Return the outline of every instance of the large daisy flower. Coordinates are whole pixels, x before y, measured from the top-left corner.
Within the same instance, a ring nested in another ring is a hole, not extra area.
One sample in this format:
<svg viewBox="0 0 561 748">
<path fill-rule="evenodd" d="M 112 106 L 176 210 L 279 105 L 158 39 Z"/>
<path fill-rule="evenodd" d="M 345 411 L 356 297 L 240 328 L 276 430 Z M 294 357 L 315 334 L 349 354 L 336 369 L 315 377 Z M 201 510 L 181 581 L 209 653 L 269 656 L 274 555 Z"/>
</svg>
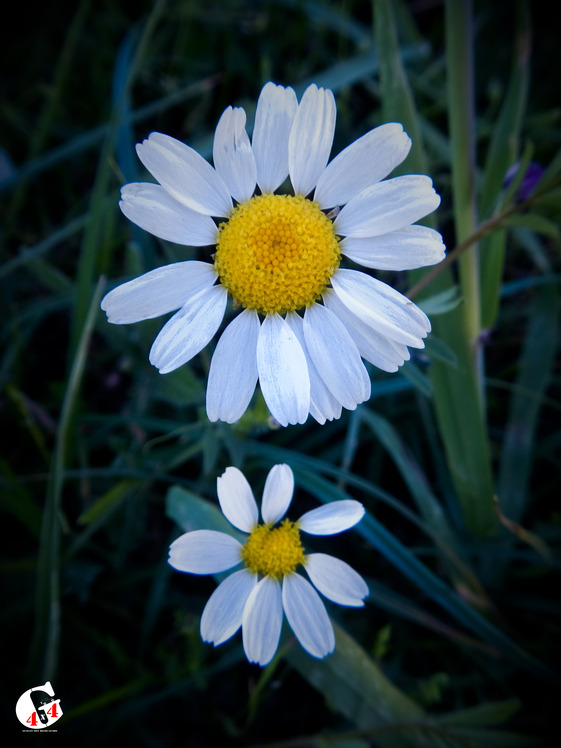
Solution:
<svg viewBox="0 0 561 748">
<path fill-rule="evenodd" d="M 335 129 L 336 107 L 332 91 L 310 85 L 298 103 L 294 90 L 268 82 L 259 95 L 251 143 L 245 128 L 245 110 L 228 106 L 217 124 L 213 148 L 214 168 L 192 148 L 165 134 L 153 133 L 136 148 L 139 158 L 160 184 L 134 183 L 123 186 L 120 208 L 131 221 L 160 238 L 183 245 L 216 247 L 208 261 L 195 260 L 173 263 L 151 271 L 110 291 L 101 302 L 110 323 L 124 324 L 152 318 L 177 310 L 157 335 L 150 352 L 150 362 L 165 374 L 185 364 L 208 344 L 221 326 L 229 297 L 238 313 L 222 333 L 212 357 L 207 389 L 206 409 L 210 421 L 237 422 L 249 405 L 258 380 L 270 413 L 282 425 L 303 423 L 310 413 L 320 424 L 340 416 L 342 408 L 353 409 L 370 396 L 371 384 L 363 359 L 390 373 L 410 358 L 408 347 L 421 348 L 431 325 L 426 315 L 406 297 L 368 273 L 342 266 L 342 256 L 367 268 L 402 271 L 442 261 L 445 249 L 439 232 L 413 223 L 436 209 L 440 201 L 428 176 L 410 175 L 384 179 L 408 154 L 412 142 L 399 123 L 378 126 L 354 142 L 328 164 Z M 288 175 L 292 186 L 289 194 L 277 194 Z"/>
<path fill-rule="evenodd" d="M 218 497 L 223 514 L 233 526 L 248 535 L 244 543 L 225 533 L 209 530 L 190 531 L 171 543 L 169 562 L 175 569 L 195 574 L 216 574 L 243 564 L 243 568 L 226 577 L 212 594 L 203 611 L 200 627 L 203 640 L 218 645 L 232 637 L 241 626 L 244 650 L 249 661 L 264 665 L 270 661 L 277 650 L 284 613 L 290 626 L 303 647 L 315 657 L 322 658 L 333 651 L 335 644 L 333 629 L 324 605 L 311 583 L 296 571 L 301 565 L 312 583 L 327 599 L 342 605 L 360 607 L 369 590 L 361 576 L 343 561 L 322 553 L 305 554 L 300 532 L 316 535 L 333 535 L 354 526 L 363 516 L 364 508 L 357 500 L 336 501 L 307 512 L 295 522 L 283 518 L 291 502 L 295 479 L 289 466 L 280 463 L 272 468 L 265 483 L 261 511 L 263 523 L 259 524 L 258 509 L 249 483 L 238 468 L 229 467 L 217 481 Z"/>
</svg>

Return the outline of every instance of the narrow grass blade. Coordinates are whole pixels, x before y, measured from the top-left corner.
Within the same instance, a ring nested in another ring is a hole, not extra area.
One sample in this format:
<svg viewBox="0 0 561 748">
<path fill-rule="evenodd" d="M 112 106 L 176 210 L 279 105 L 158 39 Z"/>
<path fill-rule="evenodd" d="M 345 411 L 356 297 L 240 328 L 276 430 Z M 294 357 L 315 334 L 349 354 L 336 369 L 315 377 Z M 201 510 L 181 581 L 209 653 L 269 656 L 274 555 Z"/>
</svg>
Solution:
<svg viewBox="0 0 561 748">
<path fill-rule="evenodd" d="M 551 380 L 558 344 L 560 301 L 558 289 L 554 284 L 545 284 L 538 293 L 534 293 L 528 312 L 528 323 L 515 389 L 511 398 L 508 421 L 502 448 L 498 485 L 498 499 L 503 513 L 510 520 L 519 523 L 529 502 L 528 484 L 534 456 L 536 429 L 543 397 Z M 524 393 L 530 393 L 530 398 Z"/>
<path fill-rule="evenodd" d="M 388 0 L 374 0 L 374 30 L 379 60 L 380 79 L 384 120 L 388 122 L 394 121 L 402 123 L 412 140 L 412 148 L 400 171 L 410 173 L 427 173 L 427 164 L 419 121 L 412 92 L 402 64 L 402 55 L 398 39 L 393 4 Z M 399 169 L 394 173 L 399 173 Z"/>
<path fill-rule="evenodd" d="M 35 680 L 39 671 L 43 680 L 51 679 L 57 667 L 60 632 L 60 543 L 62 498 L 68 449 L 71 441 L 72 419 L 85 368 L 89 340 L 94 327 L 104 282 L 100 281 L 92 297 L 68 379 L 61 413 L 47 490 L 37 564 L 36 608 L 35 625 L 30 656 L 30 672 Z"/>
<path fill-rule="evenodd" d="M 508 168 L 514 164 L 518 156 L 520 131 L 526 104 L 530 73 L 530 19 L 526 2 L 517 2 L 518 21 L 513 70 L 502 108 L 494 128 L 487 155 L 483 176 L 480 197 L 480 212 L 483 219 L 490 218 L 497 204 Z M 484 239 L 481 243 L 481 315 L 483 329 L 491 329 L 495 322 L 498 310 L 500 289 L 502 279 L 506 236 L 502 230 Z"/>
</svg>

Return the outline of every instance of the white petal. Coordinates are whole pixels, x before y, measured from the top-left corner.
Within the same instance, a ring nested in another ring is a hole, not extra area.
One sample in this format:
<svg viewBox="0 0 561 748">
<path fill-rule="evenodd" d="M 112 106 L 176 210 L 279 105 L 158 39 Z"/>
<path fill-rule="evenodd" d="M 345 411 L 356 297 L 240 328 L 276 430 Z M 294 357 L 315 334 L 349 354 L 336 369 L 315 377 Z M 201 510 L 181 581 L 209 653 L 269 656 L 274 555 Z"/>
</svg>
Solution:
<svg viewBox="0 0 561 748">
<path fill-rule="evenodd" d="M 160 133 L 153 133 L 136 148 L 138 156 L 144 165 L 160 183 L 175 199 L 195 211 L 212 216 L 228 216 L 233 206 L 228 188 L 213 167 L 194 150 L 180 141 Z"/>
<path fill-rule="evenodd" d="M 285 464 L 274 465 L 267 477 L 264 489 L 261 510 L 262 517 L 265 523 L 276 523 L 284 516 L 291 502 L 294 489 L 294 476 L 290 467 Z"/>
<path fill-rule="evenodd" d="M 159 369 L 162 374 L 172 371 L 188 361 L 205 347 L 216 332 L 223 318 L 227 301 L 227 292 L 222 286 L 217 285 L 196 294 L 166 323 L 154 341 L 150 353 L 150 362 Z"/>
<path fill-rule="evenodd" d="M 337 295 L 352 313 L 383 335 L 399 343 L 415 347 L 424 347 L 423 339 L 430 330 L 430 323 L 426 315 L 407 298 L 387 285 L 359 271 L 340 269 L 331 277 L 331 284 Z"/>
<path fill-rule="evenodd" d="M 189 246 L 203 246 L 215 244 L 217 239 L 217 227 L 213 220 L 208 216 L 192 210 L 176 200 L 160 185 L 148 183 L 131 183 L 122 187 L 121 194 L 120 208 L 125 216 L 143 229 L 156 236 L 167 241 Z"/>
<path fill-rule="evenodd" d="M 295 333 L 306 357 L 310 381 L 310 413 L 315 420 L 322 425 L 328 420 L 338 419 L 341 415 L 342 409 L 341 403 L 337 400 L 327 387 L 323 380 L 320 376 L 309 354 L 304 336 L 303 327 L 303 319 L 297 314 L 293 312 L 287 314 L 286 320 Z"/>
<path fill-rule="evenodd" d="M 217 480 L 217 492 L 221 508 L 224 515 L 232 525 L 246 533 L 250 533 L 258 523 L 258 510 L 251 487 L 242 472 L 234 467 L 228 467 L 223 474 Z"/>
<path fill-rule="evenodd" d="M 269 663 L 276 651 L 280 635 L 283 615 L 281 589 L 279 582 L 269 577 L 264 577 L 252 590 L 246 603 L 242 620 L 242 630 L 244 650 L 249 661 L 263 666 Z"/>
<path fill-rule="evenodd" d="M 332 145 L 335 127 L 336 113 L 336 106 L 332 92 L 328 89 L 319 88 L 313 83 L 305 91 L 295 116 L 288 144 L 288 157 L 290 178 L 296 194 L 307 195 L 316 185 L 318 180 L 328 161 Z"/>
<path fill-rule="evenodd" d="M 352 410 L 360 403 L 369 398 L 371 391 L 370 379 L 356 346 L 341 321 L 327 308 L 318 304 L 314 304 L 306 309 L 303 328 L 308 351 L 321 377 L 330 391 L 343 406 Z"/>
<path fill-rule="evenodd" d="M 217 125 L 214 137 L 213 152 L 214 167 L 228 188 L 232 196 L 240 203 L 249 200 L 255 189 L 257 172 L 254 156 L 247 133 L 245 129 L 246 117 L 245 111 L 241 108 L 228 107 L 224 112 Z"/>
<path fill-rule="evenodd" d="M 292 574 L 284 578 L 282 592 L 284 612 L 291 627 L 302 646 L 314 657 L 322 658 L 334 651 L 335 643 L 333 628 L 324 605 L 319 596 L 308 581 L 298 574 Z"/>
<path fill-rule="evenodd" d="M 111 290 L 102 300 L 101 307 L 106 313 L 110 324 L 126 324 L 157 317 L 180 308 L 191 297 L 212 287 L 217 280 L 212 264 L 198 261 L 186 261 L 166 265 L 148 272 Z"/>
<path fill-rule="evenodd" d="M 350 566 L 341 560 L 327 554 L 315 553 L 305 556 L 305 569 L 312 582 L 321 593 L 330 600 L 341 605 L 361 608 L 364 604 L 364 599 L 369 593 L 368 586 L 360 575 Z"/>
<path fill-rule="evenodd" d="M 318 201 L 322 208 L 328 208 L 338 205 L 344 205 L 359 192 L 383 179 L 399 164 L 405 159 L 411 147 L 411 141 L 400 123 L 387 123 L 370 131 L 343 150 L 326 168 L 319 178 L 313 198 Z"/>
<path fill-rule="evenodd" d="M 257 341 L 260 328 L 259 318 L 255 311 L 246 309 L 230 323 L 221 336 L 212 357 L 207 386 L 206 405 L 207 415 L 210 421 L 222 420 L 228 423 L 235 423 L 246 411 L 256 387 L 258 377 L 256 355 Z"/>
<path fill-rule="evenodd" d="M 241 626 L 243 611 L 249 595 L 257 583 L 257 576 L 245 568 L 230 575 L 218 586 L 209 599 L 204 609 L 200 623 L 201 638 L 206 641 L 218 646 L 234 635 Z"/>
<path fill-rule="evenodd" d="M 445 247 L 440 233 L 430 228 L 419 225 L 413 225 L 385 234 L 373 237 L 348 237 L 342 240 L 340 247 L 343 254 L 355 262 L 367 267 L 385 270 L 401 270 L 414 269 L 435 264 L 443 260 L 445 256 Z"/>
<path fill-rule="evenodd" d="M 323 293 L 324 304 L 335 313 L 345 326 L 363 358 L 383 370 L 389 372 L 395 372 L 410 356 L 409 350 L 405 345 L 397 343 L 381 334 L 375 329 L 365 323 L 350 311 L 331 289 Z"/>
<path fill-rule="evenodd" d="M 347 500 L 335 501 L 312 510 L 304 514 L 297 522 L 299 529 L 310 534 L 317 535 L 330 535 L 339 533 L 348 529 L 358 523 L 364 514 L 364 508 L 360 502 L 350 499 Z"/>
<path fill-rule="evenodd" d="M 411 224 L 435 210 L 440 203 L 440 198 L 434 190 L 430 178 L 423 175 L 404 175 L 380 182 L 362 191 L 342 208 L 334 223 L 337 234 L 345 236 L 368 237 L 387 233 Z"/>
<path fill-rule="evenodd" d="M 275 313 L 266 317 L 261 326 L 257 347 L 257 363 L 261 388 L 266 403 L 273 417 L 284 427 L 288 424 L 303 423 L 308 416 L 310 400 L 310 384 L 305 355 L 294 333 L 285 320 Z"/>
<path fill-rule="evenodd" d="M 298 105 L 296 95 L 291 87 L 286 88 L 269 82 L 263 87 L 257 103 L 252 140 L 252 146 L 257 167 L 257 180 L 262 193 L 274 192 L 286 178 L 289 172 L 288 161 L 288 140 L 293 121 Z"/>
<path fill-rule="evenodd" d="M 213 574 L 227 570 L 240 563 L 242 546 L 236 539 L 224 533 L 210 530 L 196 530 L 182 535 L 170 545 L 169 556 L 169 564 L 180 571 L 198 574 Z"/>
</svg>

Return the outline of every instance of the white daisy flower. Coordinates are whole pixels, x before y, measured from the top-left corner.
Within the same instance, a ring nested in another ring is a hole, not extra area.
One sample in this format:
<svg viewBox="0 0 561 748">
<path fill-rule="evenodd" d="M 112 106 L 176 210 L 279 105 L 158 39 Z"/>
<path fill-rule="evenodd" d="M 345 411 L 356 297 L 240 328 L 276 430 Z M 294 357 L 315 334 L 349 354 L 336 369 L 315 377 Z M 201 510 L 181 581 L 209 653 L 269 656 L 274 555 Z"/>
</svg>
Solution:
<svg viewBox="0 0 561 748">
<path fill-rule="evenodd" d="M 195 260 L 174 263 L 151 271 L 110 291 L 101 303 L 110 323 L 127 324 L 177 311 L 158 333 L 150 352 L 150 362 L 165 374 L 191 360 L 216 334 L 224 317 L 229 296 L 240 313 L 229 323 L 217 343 L 209 373 L 206 406 L 210 421 L 236 422 L 247 409 L 258 381 L 270 412 L 281 426 L 304 422 L 310 414 L 320 423 L 340 417 L 342 408 L 353 409 L 370 396 L 371 384 L 363 359 L 390 373 L 410 358 L 408 347 L 421 348 L 431 325 L 425 314 L 407 298 L 371 275 L 342 265 L 342 256 L 369 269 L 400 270 L 435 264 L 444 258 L 444 246 L 439 232 L 414 223 L 438 207 L 440 200 L 428 176 L 412 175 L 384 179 L 407 155 L 412 143 L 399 123 L 382 124 L 355 141 L 328 164 L 335 129 L 336 107 L 332 91 L 310 85 L 298 104 L 294 90 L 268 82 L 259 95 L 251 143 L 245 128 L 245 110 L 228 107 L 218 122 L 214 138 L 213 167 L 192 148 L 164 134 L 153 133 L 136 148 L 139 158 L 160 184 L 134 183 L 123 186 L 120 208 L 131 221 L 160 238 L 183 245 L 217 247 L 209 262 Z M 292 185 L 291 194 L 276 194 L 288 176 Z"/>
<path fill-rule="evenodd" d="M 357 500 L 336 501 L 307 512 L 295 522 L 283 518 L 291 502 L 295 479 L 289 466 L 280 463 L 272 468 L 265 483 L 261 511 L 264 524 L 259 524 L 258 508 L 248 481 L 238 469 L 230 466 L 217 481 L 218 497 L 223 514 L 234 527 L 249 535 L 243 544 L 230 535 L 212 530 L 197 530 L 184 534 L 171 544 L 169 562 L 175 569 L 195 574 L 216 574 L 243 564 L 243 568 L 234 572 L 221 582 L 208 601 L 203 612 L 200 626 L 202 639 L 217 646 L 232 637 L 241 626 L 244 650 L 249 661 L 264 666 L 271 660 L 277 650 L 284 613 L 290 626 L 303 647 L 314 657 L 323 658 L 334 650 L 335 642 L 333 629 L 325 607 L 314 587 L 331 601 L 346 606 L 361 607 L 369 589 L 360 575 L 344 562 L 332 556 L 320 553 L 305 554 L 300 532 L 316 535 L 332 535 L 353 527 L 363 516 L 364 508 Z M 312 583 L 296 571 L 301 565 Z"/>
</svg>

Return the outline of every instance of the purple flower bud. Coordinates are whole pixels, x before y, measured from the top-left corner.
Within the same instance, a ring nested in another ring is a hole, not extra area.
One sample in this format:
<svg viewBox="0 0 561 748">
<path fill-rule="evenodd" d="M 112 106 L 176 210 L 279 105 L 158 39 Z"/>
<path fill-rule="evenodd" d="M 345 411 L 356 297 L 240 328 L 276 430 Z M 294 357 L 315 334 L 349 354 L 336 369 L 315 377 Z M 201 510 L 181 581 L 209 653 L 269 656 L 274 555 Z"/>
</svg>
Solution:
<svg viewBox="0 0 561 748">
<path fill-rule="evenodd" d="M 516 192 L 516 199 L 519 201 L 527 200 L 531 195 L 534 189 L 546 170 L 536 162 L 530 162 Z M 503 187 L 508 188 L 517 174 L 520 167 L 520 163 L 515 163 L 506 171 Z"/>
</svg>

